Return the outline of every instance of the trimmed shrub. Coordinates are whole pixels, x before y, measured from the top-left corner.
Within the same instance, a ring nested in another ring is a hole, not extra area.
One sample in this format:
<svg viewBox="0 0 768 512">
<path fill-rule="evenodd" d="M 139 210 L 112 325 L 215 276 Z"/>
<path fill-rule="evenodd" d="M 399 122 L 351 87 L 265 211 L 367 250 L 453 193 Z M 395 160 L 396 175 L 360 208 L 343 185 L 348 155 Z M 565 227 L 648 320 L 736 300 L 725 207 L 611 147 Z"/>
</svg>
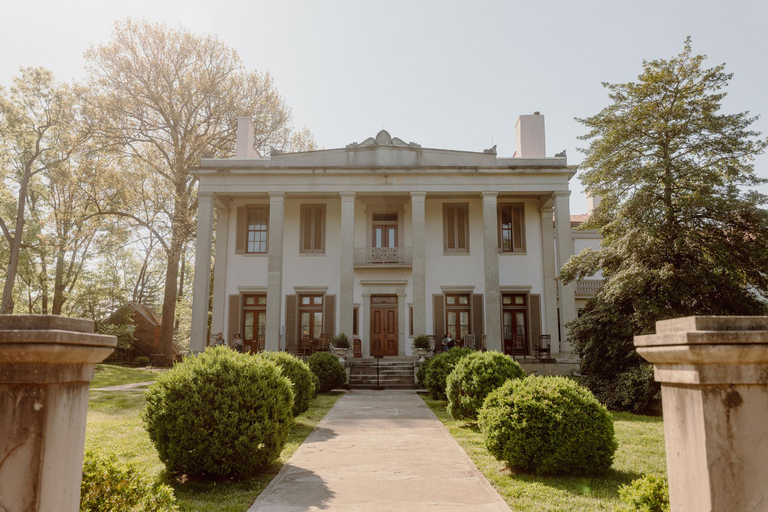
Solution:
<svg viewBox="0 0 768 512">
<path fill-rule="evenodd" d="M 266 359 L 236 352 L 224 347 L 209 347 L 201 355 L 186 358 L 160 377 L 149 389 L 146 396 L 148 404 L 143 416 L 145 427 L 161 458 L 170 472 L 187 474 L 244 477 L 256 473 L 259 468 L 274 461 L 280 454 L 293 422 L 293 396 L 292 385 L 276 364 Z"/>
<path fill-rule="evenodd" d="M 534 472 L 538 474 L 567 473 L 597 473 L 608 469 L 612 463 L 613 456 L 617 448 L 612 420 L 608 412 L 589 391 L 572 380 L 564 377 L 538 377 L 530 376 L 524 379 L 509 380 L 502 386 L 489 394 L 478 416 L 478 423 L 490 453 L 498 459 L 506 462 L 510 468 Z"/>
<path fill-rule="evenodd" d="M 446 379 L 446 392 L 449 402 L 447 410 L 456 419 L 466 419 L 475 420 L 480 409 L 487 395 L 502 385 L 509 379 L 521 379 L 526 376 L 525 372 L 513 358 L 497 351 L 473 352 L 461 358 Z"/>
<path fill-rule="evenodd" d="M 148 357 L 144 356 L 139 356 L 134 359 L 134 363 L 135 363 L 139 366 L 147 367 L 150 363 L 150 359 Z"/>
<path fill-rule="evenodd" d="M 172 487 L 164 484 L 154 484 L 137 468 L 121 464 L 114 455 L 108 456 L 101 456 L 90 450 L 86 450 L 84 458 L 80 502 L 80 512 L 103 512 L 107 511 L 124 512 L 170 512 L 178 510 Z"/>
<path fill-rule="evenodd" d="M 310 402 L 316 395 L 315 385 L 312 371 L 307 364 L 291 354 L 284 352 L 265 351 L 260 353 L 259 357 L 272 361 L 280 367 L 283 375 L 289 379 L 293 386 L 294 398 L 293 411 L 294 417 L 308 410 Z"/>
<path fill-rule="evenodd" d="M 430 357 L 426 358 L 424 362 L 420 364 L 419 368 L 417 372 L 417 379 L 419 386 L 426 388 L 426 373 L 427 369 L 431 363 L 434 358 Z"/>
<path fill-rule="evenodd" d="M 461 358 L 473 352 L 473 350 L 466 348 L 453 348 L 448 351 L 438 354 L 433 357 L 424 373 L 424 384 L 432 399 L 446 399 L 446 379 Z"/>
<path fill-rule="evenodd" d="M 317 376 L 313 373 L 311 373 L 312 379 L 313 384 L 314 386 L 314 390 L 313 394 L 312 399 L 316 398 L 319 392 L 320 388 L 320 382 Z M 310 372 L 311 372 L 311 368 L 310 367 Z"/>
<path fill-rule="evenodd" d="M 669 512 L 670 508 L 668 483 L 665 478 L 654 475 L 646 475 L 631 482 L 631 484 L 620 486 L 618 490 L 619 496 L 622 501 L 627 507 L 628 510 L 639 512 Z"/>
<path fill-rule="evenodd" d="M 639 363 L 637 365 L 607 378 L 600 374 L 591 374 L 583 376 L 583 384 L 594 393 L 595 397 L 610 410 L 621 411 L 628 411 L 638 414 L 661 415 L 661 386 L 654 378 L 653 364 Z"/>
<path fill-rule="evenodd" d="M 319 352 L 311 355 L 308 359 L 308 363 L 311 370 L 317 377 L 320 383 L 319 392 L 327 392 L 339 387 L 346 383 L 346 372 L 336 356 L 327 352 Z"/>
</svg>

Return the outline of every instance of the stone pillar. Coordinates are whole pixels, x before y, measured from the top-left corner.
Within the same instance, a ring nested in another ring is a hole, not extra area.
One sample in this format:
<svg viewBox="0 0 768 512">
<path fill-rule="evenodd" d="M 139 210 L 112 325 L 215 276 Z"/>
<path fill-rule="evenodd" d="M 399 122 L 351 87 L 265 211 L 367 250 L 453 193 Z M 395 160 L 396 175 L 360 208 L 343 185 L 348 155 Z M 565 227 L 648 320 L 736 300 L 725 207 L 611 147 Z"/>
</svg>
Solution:
<svg viewBox="0 0 768 512">
<path fill-rule="evenodd" d="M 412 252 L 413 258 L 412 275 L 413 311 L 414 317 L 413 321 L 414 335 L 426 334 L 426 260 L 425 235 L 425 192 L 411 192 L 412 238 L 413 247 Z"/>
<path fill-rule="evenodd" d="M 206 340 L 208 332 L 208 319 L 211 267 L 213 215 L 213 194 L 198 194 L 198 211 L 195 260 L 195 276 L 194 280 L 190 346 L 191 350 L 195 353 L 203 351 L 207 345 Z"/>
<path fill-rule="evenodd" d="M 485 308 L 485 330 L 487 338 L 486 349 L 491 350 L 502 351 L 501 326 L 501 309 L 499 285 L 499 252 L 498 231 L 497 192 L 482 192 L 483 208 L 484 242 Z"/>
<path fill-rule="evenodd" d="M 267 301 L 266 315 L 265 350 L 272 351 L 278 351 L 280 347 L 279 343 L 281 332 L 282 280 L 283 252 L 283 241 L 285 194 L 281 192 L 269 192 L 270 203 L 269 214 L 268 249 Z"/>
<path fill-rule="evenodd" d="M 372 357 L 370 346 L 371 342 L 370 337 L 370 320 L 371 298 L 370 292 L 363 295 L 363 303 L 362 307 L 363 321 L 359 328 L 360 329 L 359 336 L 361 338 L 362 346 L 362 354 L 364 358 Z"/>
<path fill-rule="evenodd" d="M 567 262 L 574 252 L 570 219 L 569 199 L 570 191 L 555 192 L 555 224 L 557 240 L 557 265 L 558 271 Z M 558 281 L 561 331 L 562 335 L 560 342 L 560 353 L 573 353 L 573 346 L 567 340 L 568 336 L 568 330 L 565 325 L 576 318 L 575 295 L 575 282 L 564 286 L 561 281 Z"/>
<path fill-rule="evenodd" d="M 1 315 L 0 320 L 0 511 L 78 511 L 79 507 L 89 383 L 94 376 L 94 365 L 113 353 L 117 337 L 93 334 L 93 321 L 49 315 Z"/>
<path fill-rule="evenodd" d="M 636 336 L 633 340 L 639 354 L 655 365 L 655 379 L 661 383 L 671 511 L 768 511 L 768 379 L 768 317 L 687 317 L 657 322 L 655 335 Z"/>
<path fill-rule="evenodd" d="M 555 257 L 555 244 L 553 220 L 554 208 L 550 207 L 543 207 L 540 209 L 541 215 L 541 227 L 544 274 L 544 286 L 543 299 L 544 311 L 543 334 L 551 335 L 551 353 L 560 353 L 560 348 L 558 336 L 557 299 L 557 287 Z"/>
<path fill-rule="evenodd" d="M 403 293 L 398 295 L 398 327 L 399 333 L 398 340 L 398 357 L 406 357 L 406 346 L 409 342 L 409 338 L 406 329 L 406 295 Z"/>
<path fill-rule="evenodd" d="M 354 226 L 355 204 L 355 192 L 340 192 L 341 198 L 341 225 L 340 248 L 340 264 L 341 268 L 340 275 L 339 309 L 340 315 L 339 332 L 343 332 L 352 338 L 354 303 Z"/>
<path fill-rule="evenodd" d="M 229 210 L 225 208 L 216 208 L 217 223 L 214 268 L 213 310 L 212 314 L 211 333 L 224 332 L 225 305 L 226 303 L 226 285 L 228 242 Z M 229 338 L 228 343 L 233 342 Z"/>
</svg>

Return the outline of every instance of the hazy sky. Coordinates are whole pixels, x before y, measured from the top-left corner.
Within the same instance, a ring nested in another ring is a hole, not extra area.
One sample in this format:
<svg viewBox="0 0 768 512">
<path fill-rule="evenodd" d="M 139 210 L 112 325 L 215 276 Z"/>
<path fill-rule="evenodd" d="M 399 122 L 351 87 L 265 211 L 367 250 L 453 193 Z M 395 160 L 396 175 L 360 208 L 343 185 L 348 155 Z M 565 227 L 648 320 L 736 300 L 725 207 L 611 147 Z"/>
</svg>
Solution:
<svg viewBox="0 0 768 512">
<path fill-rule="evenodd" d="M 129 16 L 187 28 L 196 33 L 214 33 L 239 52 L 247 68 L 270 72 L 293 113 L 295 126 L 307 125 L 321 147 L 334 148 L 375 135 L 382 127 L 401 139 L 428 147 L 480 151 L 497 143 L 500 156 L 511 156 L 515 149 L 514 124 L 517 116 L 539 110 L 546 118 L 548 156 L 566 148 L 571 165 L 582 160 L 576 149 L 585 145 L 576 138 L 586 131 L 574 118 L 593 115 L 609 103 L 601 82 L 630 82 L 640 73 L 643 59 L 669 58 L 681 52 L 686 35 L 692 36 L 694 52 L 709 55 L 709 66 L 725 62 L 727 71 L 735 74 L 723 107 L 726 112 L 748 110 L 755 114 L 768 115 L 768 1 L 742 1 L 486 1 L 287 1 L 99 0 L 35 1 L 0 0 L 0 83 L 7 86 L 22 66 L 41 66 L 51 69 L 60 81 L 83 78 L 83 51 L 108 40 L 115 20 Z M 586 203 L 577 178 L 573 178 L 572 213 L 586 211 Z M 768 177 L 768 156 L 757 160 L 758 174 Z M 759 131 L 768 132 L 768 116 L 754 124 Z"/>
</svg>

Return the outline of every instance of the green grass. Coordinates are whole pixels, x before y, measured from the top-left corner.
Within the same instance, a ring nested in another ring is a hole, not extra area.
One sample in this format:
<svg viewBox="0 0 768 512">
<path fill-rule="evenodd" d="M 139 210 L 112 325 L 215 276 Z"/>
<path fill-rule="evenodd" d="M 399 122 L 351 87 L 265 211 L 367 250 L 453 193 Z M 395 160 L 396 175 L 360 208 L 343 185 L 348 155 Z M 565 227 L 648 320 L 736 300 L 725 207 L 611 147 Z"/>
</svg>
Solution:
<svg viewBox="0 0 768 512">
<path fill-rule="evenodd" d="M 446 411 L 447 402 L 433 400 L 425 396 L 421 396 L 427 404 L 514 511 L 575 511 L 616 510 L 621 504 L 618 494 L 618 487 L 640 477 L 644 473 L 653 473 L 666 476 L 666 468 L 662 419 L 655 417 L 642 416 L 626 413 L 612 413 L 618 445 L 612 468 L 604 474 L 593 476 L 540 476 L 513 472 L 486 451 L 480 430 L 474 425 L 453 419 Z"/>
<path fill-rule="evenodd" d="M 140 416 L 145 407 L 144 390 L 135 391 L 109 392 L 91 391 L 90 396 L 86 434 L 86 447 L 105 453 L 115 453 L 122 461 L 138 465 L 151 477 L 172 485 L 182 511 L 223 511 L 228 512 L 245 511 L 268 484 L 343 393 L 322 393 L 312 402 L 308 411 L 298 416 L 278 461 L 262 470 L 260 474 L 248 479 L 238 481 L 227 479 L 182 482 L 166 472 L 142 424 Z"/>
<path fill-rule="evenodd" d="M 102 364 L 97 364 L 95 370 L 94 378 L 90 385 L 91 389 L 132 383 L 152 381 L 156 380 L 159 374 L 158 372 L 112 365 Z"/>
</svg>

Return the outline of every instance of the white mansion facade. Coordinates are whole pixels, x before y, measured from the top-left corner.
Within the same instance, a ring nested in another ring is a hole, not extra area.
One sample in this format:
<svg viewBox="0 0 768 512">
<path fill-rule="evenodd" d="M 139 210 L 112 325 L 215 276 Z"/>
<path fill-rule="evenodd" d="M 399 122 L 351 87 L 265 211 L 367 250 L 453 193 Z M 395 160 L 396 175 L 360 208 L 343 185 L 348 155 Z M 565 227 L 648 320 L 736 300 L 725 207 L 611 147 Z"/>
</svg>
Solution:
<svg viewBox="0 0 768 512">
<path fill-rule="evenodd" d="M 198 353 L 207 345 L 207 319 L 215 211 L 216 229 L 211 333 L 223 332 L 229 342 L 240 333 L 249 347 L 292 351 L 300 344 L 342 332 L 361 340 L 362 355 L 410 356 L 412 336 L 424 333 L 440 339 L 448 331 L 458 338 L 469 338 L 491 350 L 531 354 L 541 334 L 551 334 L 553 358 L 572 350 L 558 335 L 576 315 L 576 284 L 564 286 L 556 279 L 559 267 L 575 252 L 569 207 L 569 180 L 576 172 L 568 167 L 565 156 L 545 157 L 544 117 L 537 114 L 520 116 L 517 123 L 517 149 L 514 157 L 497 157 L 495 148 L 478 152 L 430 149 L 392 137 L 386 131 L 346 148 L 260 156 L 253 147 L 253 126 L 249 118 L 239 118 L 236 158 L 230 159 L 204 159 L 195 174 L 199 180 L 199 203 L 191 349 Z"/>
</svg>

